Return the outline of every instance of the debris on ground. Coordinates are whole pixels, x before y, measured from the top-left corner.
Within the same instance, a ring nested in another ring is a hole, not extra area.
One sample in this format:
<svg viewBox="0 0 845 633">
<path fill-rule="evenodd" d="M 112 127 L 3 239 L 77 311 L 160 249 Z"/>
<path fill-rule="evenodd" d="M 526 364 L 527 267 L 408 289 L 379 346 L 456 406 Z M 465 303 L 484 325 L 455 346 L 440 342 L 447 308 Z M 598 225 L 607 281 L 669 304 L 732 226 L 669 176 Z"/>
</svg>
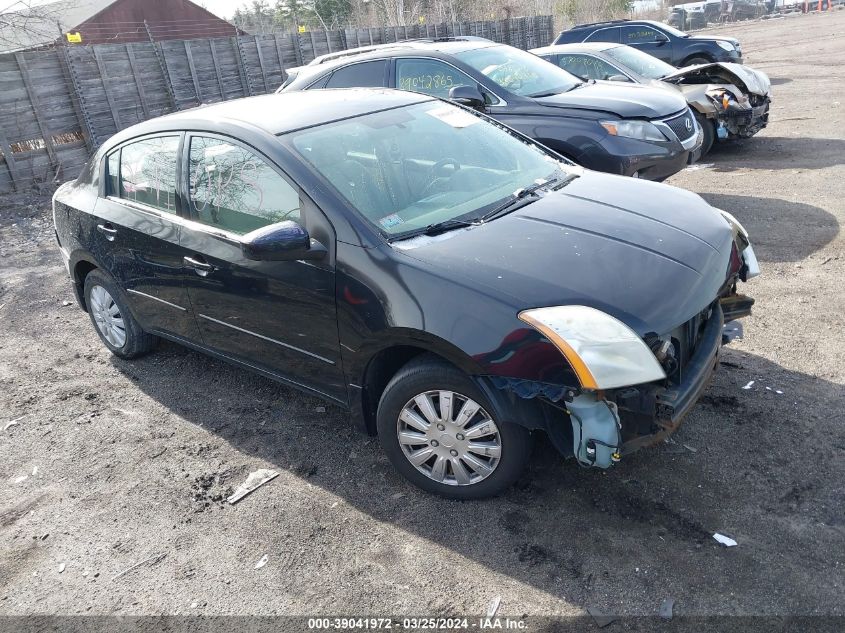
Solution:
<svg viewBox="0 0 845 633">
<path fill-rule="evenodd" d="M 683 444 L 683 447 L 691 452 L 696 453 L 698 449 L 694 447 L 687 444 Z"/>
<path fill-rule="evenodd" d="M 755 383 L 755 381 L 754 380 L 750 380 L 746 385 L 741 388 L 745 390 L 750 390 L 751 388 Z"/>
<path fill-rule="evenodd" d="M 266 565 L 269 559 L 268 554 L 264 554 L 258 561 L 255 565 L 254 567 L 255 569 L 259 569 Z"/>
<path fill-rule="evenodd" d="M 719 542 L 727 547 L 732 547 L 737 545 L 737 542 L 733 539 L 727 536 L 723 535 L 719 533 L 714 533 L 713 538 Z"/>
<path fill-rule="evenodd" d="M 323 406 L 319 406 L 315 407 L 315 412 L 320 413 L 324 413 L 326 412 L 326 408 Z"/>
<path fill-rule="evenodd" d="M 703 169 L 711 168 L 715 166 L 715 163 L 696 163 L 685 168 L 685 171 L 695 171 Z"/>
<path fill-rule="evenodd" d="M 13 426 L 18 425 L 19 421 L 23 419 L 24 416 L 17 418 L 8 422 L 4 425 L 3 429 L 4 433 L 6 431 Z"/>
<path fill-rule="evenodd" d="M 271 469 L 260 469 L 250 473 L 245 482 L 238 487 L 232 495 L 227 498 L 228 504 L 234 504 L 261 486 L 270 481 L 279 475 L 279 471 Z"/>
<path fill-rule="evenodd" d="M 491 618 L 495 617 L 500 605 L 501 601 L 501 596 L 496 596 L 490 603 L 487 610 L 487 618 Z"/>
<path fill-rule="evenodd" d="M 18 484 L 24 482 L 28 477 L 28 475 L 24 475 L 17 477 L 14 481 L 15 484 Z"/>
<path fill-rule="evenodd" d="M 659 608 L 658 614 L 661 619 L 667 620 L 671 620 L 673 616 L 674 599 L 670 598 L 664 599 Z"/>
<path fill-rule="evenodd" d="M 65 300 L 63 301 L 62 302 L 62 306 L 66 307 L 72 305 L 70 301 Z"/>
<path fill-rule="evenodd" d="M 58 568 L 58 573 L 63 573 L 66 567 L 66 564 L 61 562 Z"/>
<path fill-rule="evenodd" d="M 156 564 L 162 560 L 167 556 L 167 553 L 154 555 L 126 569 L 112 577 L 112 581 L 116 580 L 121 577 L 133 571 L 138 568 L 147 564 L 151 566 Z M 87 575 L 86 571 L 83 575 Z"/>
<path fill-rule="evenodd" d="M 616 616 L 608 614 L 594 607 L 586 607 L 586 610 L 593 619 L 595 623 L 599 628 L 603 628 L 614 622 L 617 618 Z"/>
</svg>

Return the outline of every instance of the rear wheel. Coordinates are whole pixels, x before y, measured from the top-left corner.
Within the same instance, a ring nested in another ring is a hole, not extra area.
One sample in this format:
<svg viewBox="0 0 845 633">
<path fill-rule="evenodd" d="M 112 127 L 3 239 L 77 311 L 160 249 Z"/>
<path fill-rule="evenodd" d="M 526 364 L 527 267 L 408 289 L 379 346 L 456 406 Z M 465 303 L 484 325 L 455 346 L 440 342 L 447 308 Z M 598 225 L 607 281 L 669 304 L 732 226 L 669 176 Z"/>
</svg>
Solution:
<svg viewBox="0 0 845 633">
<path fill-rule="evenodd" d="M 702 114 L 696 113 L 696 118 L 703 132 L 703 138 L 700 157 L 701 160 L 708 154 L 714 144 L 716 135 L 714 123 Z"/>
<path fill-rule="evenodd" d="M 497 419 L 493 408 L 485 396 L 466 375 L 456 368 L 436 358 L 423 357 L 402 368 L 386 387 L 379 405 L 377 422 L 379 438 L 383 448 L 396 469 L 413 483 L 426 491 L 457 499 L 475 499 L 496 495 L 511 485 L 522 472 L 530 454 L 530 433 L 523 427 Z"/>
<path fill-rule="evenodd" d="M 85 277 L 84 292 L 85 302 L 92 322 L 101 340 L 112 353 L 122 358 L 129 359 L 143 355 L 153 349 L 158 341 L 157 337 L 144 332 L 129 311 L 123 295 L 114 279 L 101 270 L 93 270 Z"/>
</svg>

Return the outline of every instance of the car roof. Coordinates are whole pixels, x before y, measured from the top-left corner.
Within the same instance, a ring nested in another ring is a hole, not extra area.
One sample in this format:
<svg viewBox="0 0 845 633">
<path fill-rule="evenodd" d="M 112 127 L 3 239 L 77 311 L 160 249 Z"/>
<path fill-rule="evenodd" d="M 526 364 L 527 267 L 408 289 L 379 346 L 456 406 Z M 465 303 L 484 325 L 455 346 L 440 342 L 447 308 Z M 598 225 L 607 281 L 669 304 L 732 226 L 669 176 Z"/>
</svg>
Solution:
<svg viewBox="0 0 845 633">
<path fill-rule="evenodd" d="M 334 69 L 353 62 L 399 56 L 410 51 L 424 51 L 446 55 L 456 54 L 465 51 L 502 45 L 484 38 L 472 37 L 431 40 L 409 40 L 400 42 L 362 47 L 322 56 L 304 66 L 288 69 L 287 72 L 298 77 L 315 77 L 325 71 Z"/>
<path fill-rule="evenodd" d="M 380 111 L 436 99 L 425 94 L 382 88 L 345 88 L 272 94 L 231 100 L 181 111 L 153 119 L 128 128 L 110 139 L 108 144 L 113 145 L 132 137 L 164 131 L 201 129 L 204 123 L 218 125 L 227 123 L 260 129 L 268 133 L 275 135 Z"/>
<path fill-rule="evenodd" d="M 473 36 L 453 36 L 455 37 L 432 38 L 420 38 L 381 44 L 377 44 L 342 50 L 322 55 L 315 58 L 306 66 L 317 66 L 340 59 L 344 59 L 369 52 L 381 52 L 395 50 L 402 50 L 410 48 L 417 49 L 431 49 L 448 53 L 454 53 L 479 48 L 478 44 L 487 45 L 492 45 L 496 43 L 486 38 Z"/>
<path fill-rule="evenodd" d="M 619 19 L 600 22 L 580 24 L 572 27 L 569 31 L 584 29 L 589 29 L 601 27 L 618 26 L 627 25 L 646 24 L 658 27 L 665 27 L 665 24 L 656 20 L 638 19 L 633 20 L 629 19 Z"/>
<path fill-rule="evenodd" d="M 622 45 L 618 43 L 608 42 L 584 42 L 579 43 L 551 45 L 535 49 L 531 49 L 530 52 L 536 55 L 571 52 L 602 52 L 611 48 L 615 48 Z"/>
</svg>

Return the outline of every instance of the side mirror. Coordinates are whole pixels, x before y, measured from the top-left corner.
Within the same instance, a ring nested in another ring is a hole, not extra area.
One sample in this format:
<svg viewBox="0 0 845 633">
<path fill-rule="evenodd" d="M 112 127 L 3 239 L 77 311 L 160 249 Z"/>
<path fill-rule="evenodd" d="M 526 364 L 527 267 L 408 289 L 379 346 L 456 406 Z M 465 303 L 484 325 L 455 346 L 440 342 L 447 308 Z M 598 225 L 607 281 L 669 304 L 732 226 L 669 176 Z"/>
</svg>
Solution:
<svg viewBox="0 0 845 633">
<path fill-rule="evenodd" d="M 483 108 L 485 104 L 484 97 L 479 89 L 474 86 L 465 85 L 452 87 L 449 92 L 449 99 L 457 103 L 474 108 Z"/>
<path fill-rule="evenodd" d="M 285 221 L 280 223 L 258 229 L 243 236 L 241 244 L 244 257 L 251 260 L 262 261 L 276 261 L 311 260 L 322 259 L 326 254 L 326 248 L 316 240 L 312 240 L 306 230 L 300 225 L 293 221 Z"/>
<path fill-rule="evenodd" d="M 618 74 L 614 74 L 616 75 L 611 75 L 606 78 L 608 81 L 623 82 L 629 82 L 629 78 L 624 75 Z"/>
</svg>

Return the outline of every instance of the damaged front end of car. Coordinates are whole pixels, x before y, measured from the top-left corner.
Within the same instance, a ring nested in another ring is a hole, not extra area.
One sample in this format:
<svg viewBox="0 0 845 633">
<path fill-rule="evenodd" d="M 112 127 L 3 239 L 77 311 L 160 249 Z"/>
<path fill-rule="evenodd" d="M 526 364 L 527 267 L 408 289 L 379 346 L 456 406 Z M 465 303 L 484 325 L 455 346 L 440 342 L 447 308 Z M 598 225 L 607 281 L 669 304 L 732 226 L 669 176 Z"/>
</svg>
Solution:
<svg viewBox="0 0 845 633">
<path fill-rule="evenodd" d="M 514 416 L 530 415 L 532 422 L 528 425 L 545 431 L 556 448 L 565 456 L 574 456 L 582 466 L 607 468 L 638 449 L 658 443 L 676 431 L 705 389 L 718 366 L 721 347 L 731 339 L 725 334 L 726 324 L 751 314 L 754 299 L 737 292 L 737 285 L 759 274 L 759 265 L 745 229 L 729 212 L 720 211 L 733 231 L 733 242 L 724 283 L 713 301 L 693 317 L 667 332 L 648 332 L 641 336 L 619 320 L 595 308 L 579 305 L 547 307 L 522 311 L 519 316 L 537 340 L 531 345 L 550 344 L 565 358 L 571 371 L 569 385 L 496 376 L 489 379 L 493 387 L 510 398 Z M 513 350 L 504 355 L 513 363 Z M 541 357 L 535 350 L 530 356 Z M 525 349 L 524 340 L 517 346 Z"/>
<path fill-rule="evenodd" d="M 689 104 L 714 124 L 716 138 L 720 140 L 750 138 L 767 126 L 771 101 L 770 81 L 764 73 L 738 64 L 726 63 L 717 63 L 685 68 L 662 79 L 675 84 L 683 93 Z"/>
</svg>

